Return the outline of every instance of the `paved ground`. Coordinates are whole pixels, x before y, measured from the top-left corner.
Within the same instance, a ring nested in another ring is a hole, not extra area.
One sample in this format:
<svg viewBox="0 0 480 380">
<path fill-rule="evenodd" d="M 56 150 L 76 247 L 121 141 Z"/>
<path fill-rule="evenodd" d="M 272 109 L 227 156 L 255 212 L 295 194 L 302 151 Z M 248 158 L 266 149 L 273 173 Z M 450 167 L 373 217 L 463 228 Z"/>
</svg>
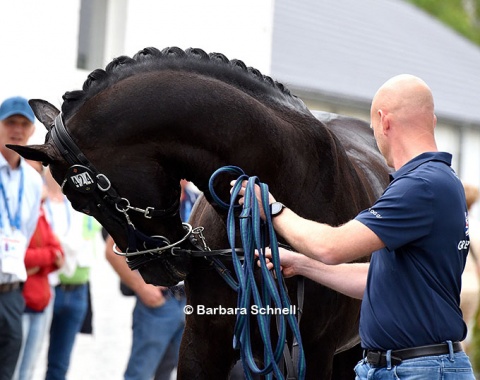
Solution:
<svg viewBox="0 0 480 380">
<path fill-rule="evenodd" d="M 122 380 L 125 367 L 128 359 L 131 341 L 131 316 L 134 304 L 134 297 L 126 297 L 120 294 L 118 277 L 104 257 L 103 250 L 99 248 L 96 259 L 91 275 L 92 296 L 94 317 L 94 335 L 78 334 L 72 355 L 71 364 L 67 376 L 67 380 Z M 46 356 L 47 342 L 44 342 L 37 364 L 33 380 L 44 380 L 46 364 Z"/>
</svg>

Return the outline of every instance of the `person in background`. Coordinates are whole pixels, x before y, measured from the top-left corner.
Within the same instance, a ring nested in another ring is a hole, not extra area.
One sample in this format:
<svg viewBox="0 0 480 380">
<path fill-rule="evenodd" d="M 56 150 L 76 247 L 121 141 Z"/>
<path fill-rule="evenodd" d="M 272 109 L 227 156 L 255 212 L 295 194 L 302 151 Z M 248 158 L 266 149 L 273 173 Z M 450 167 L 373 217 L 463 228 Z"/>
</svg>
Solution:
<svg viewBox="0 0 480 380">
<path fill-rule="evenodd" d="M 470 347 L 474 317 L 479 304 L 479 279 L 478 260 L 476 254 L 478 247 L 478 239 L 480 239 L 479 230 L 475 220 L 470 217 L 469 219 L 470 245 L 465 267 L 462 277 L 462 284 L 460 308 L 461 308 L 464 320 L 469 328 L 466 339 L 462 343 L 466 353 L 470 355 Z M 478 188 L 474 186 L 464 183 L 464 187 L 468 211 L 470 212 L 472 206 L 478 198 L 479 194 Z"/>
<path fill-rule="evenodd" d="M 132 290 L 132 294 L 137 296 L 132 318 L 132 328 L 133 332 L 131 353 L 124 376 L 124 380 L 169 380 L 177 364 L 180 344 L 185 322 L 184 308 L 186 300 L 183 283 L 171 288 L 159 287 L 145 283 L 138 271 L 131 271 L 127 264 L 124 257 L 115 254 L 113 250 L 113 239 L 108 235 L 106 242 L 106 258 L 120 277 L 122 283 Z M 181 183 L 180 214 L 182 221 L 187 222 L 192 208 L 199 194 L 194 185 L 182 179 Z"/>
<path fill-rule="evenodd" d="M 64 263 L 63 252 L 59 242 L 46 219 L 43 207 L 40 207 L 40 213 L 36 229 L 31 239 L 25 255 L 25 264 L 27 271 L 27 278 L 23 288 L 23 294 L 26 306 L 23 316 L 23 343 L 16 370 L 13 380 L 32 380 L 35 364 L 45 335 L 47 331 L 47 323 L 50 322 L 45 311 L 51 298 L 51 291 L 48 278 L 49 273 L 59 269 Z M 43 168 L 40 162 L 28 161 L 42 176 Z M 45 185 L 42 195 L 42 204 L 47 194 Z"/>
<path fill-rule="evenodd" d="M 377 379 L 437 379 L 474 380 L 471 364 L 460 343 L 468 332 L 460 308 L 461 279 L 469 248 L 469 232 L 468 213 L 463 185 L 451 167 L 452 154 L 438 151 L 434 134 L 436 123 L 433 96 L 427 84 L 419 78 L 411 75 L 399 75 L 385 82 L 373 97 L 371 108 L 371 124 L 376 142 L 388 165 L 396 170 L 390 176 L 391 181 L 378 200 L 368 209 L 361 212 L 352 220 L 339 226 L 332 226 L 304 219 L 280 203 L 269 193 L 269 204 L 272 210 L 272 222 L 275 229 L 298 253 L 280 249 L 280 263 L 284 276 L 303 275 L 348 296 L 362 300 L 360 314 L 360 339 L 366 356 L 355 366 L 356 380 Z M 370 263 L 354 262 L 371 254 Z M 239 203 L 244 204 L 244 188 L 240 193 Z M 258 190 L 257 199 L 261 205 L 262 200 Z"/>
<path fill-rule="evenodd" d="M 182 179 L 180 183 L 181 184 L 180 209 L 180 217 L 183 222 L 188 222 L 193 207 L 199 195 L 199 190 L 190 182 L 184 179 Z"/>
<path fill-rule="evenodd" d="M 128 267 L 124 257 L 116 255 L 113 250 L 114 241 L 109 235 L 106 240 L 106 257 L 125 285 L 132 289 L 136 297 L 136 301 L 132 318 L 132 344 L 130 356 L 124 375 L 124 380 L 150 380 L 154 378 L 157 369 L 169 347 L 175 352 L 175 359 L 171 368 L 164 368 L 161 375 L 165 379 L 170 379 L 170 374 L 178 362 L 178 353 L 183 332 L 185 320 L 183 309 L 185 305 L 185 296 L 181 293 L 171 294 L 167 288 L 146 284 L 138 271 L 133 271 Z"/>
<path fill-rule="evenodd" d="M 42 188 L 42 180 L 40 175 L 15 152 L 7 148 L 4 144 L 26 145 L 34 132 L 34 126 L 35 116 L 26 99 L 22 97 L 12 97 L 5 100 L 0 106 L 0 380 L 10 380 L 13 376 L 18 359 L 22 343 L 22 318 L 25 307 L 25 303 L 22 293 L 22 284 L 28 278 L 24 262 L 27 246 L 35 230 L 39 213 Z"/>
<path fill-rule="evenodd" d="M 65 263 L 61 270 L 50 275 L 50 283 L 55 286 L 55 291 L 52 317 L 49 338 L 48 358 L 46 380 L 65 380 L 70 363 L 70 359 L 76 336 L 83 324 L 89 307 L 88 290 L 88 283 L 90 275 L 90 269 L 94 259 L 94 241 L 96 236 L 100 231 L 100 226 L 93 218 L 74 210 L 61 191 L 60 187 L 54 180 L 47 168 L 45 175 L 48 194 L 44 204 L 47 218 L 53 230 L 59 239 L 65 255 Z"/>
<path fill-rule="evenodd" d="M 463 343 L 466 351 L 471 358 L 473 370 L 476 377 L 480 379 L 480 295 L 479 291 L 480 287 L 480 224 L 477 219 L 470 217 L 469 220 L 470 242 L 470 248 L 464 273 L 462 277 L 462 281 L 461 306 L 465 321 L 470 328 L 467 337 Z M 470 212 L 480 196 L 479 188 L 468 183 L 464 183 L 467 207 Z"/>
</svg>

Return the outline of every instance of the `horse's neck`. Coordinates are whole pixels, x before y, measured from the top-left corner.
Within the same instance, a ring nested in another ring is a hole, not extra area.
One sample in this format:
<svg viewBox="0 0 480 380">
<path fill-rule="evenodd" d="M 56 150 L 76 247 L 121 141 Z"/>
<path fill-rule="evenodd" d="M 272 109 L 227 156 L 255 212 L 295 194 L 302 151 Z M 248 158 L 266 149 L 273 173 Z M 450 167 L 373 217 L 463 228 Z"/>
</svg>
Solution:
<svg viewBox="0 0 480 380">
<path fill-rule="evenodd" d="M 91 119 L 109 120 L 110 126 L 103 127 L 102 140 L 112 154 L 117 146 L 128 147 L 129 158 L 140 155 L 152 159 L 171 175 L 191 180 L 204 192 L 208 190 L 209 175 L 221 166 L 230 165 L 240 166 L 248 175 L 256 175 L 280 194 L 295 198 L 301 191 L 310 192 L 315 185 L 315 179 L 309 178 L 319 176 L 319 171 L 332 171 L 325 163 L 332 152 L 332 139 L 328 131 L 307 111 L 286 106 L 274 100 L 257 99 L 237 88 L 204 77 L 192 75 L 183 76 L 152 73 L 124 80 L 115 91 L 120 92 L 121 86 L 129 86 L 123 91 L 129 95 L 101 107 L 91 102 L 80 111 L 78 133 L 83 133 L 86 150 L 90 141 L 96 148 L 103 143 L 92 140 L 92 136 L 98 137 L 97 126 L 92 124 L 88 130 L 80 119 Z M 303 190 L 285 190 L 286 184 L 280 183 L 280 178 L 286 178 L 291 183 L 309 187 Z M 146 98 L 145 88 L 159 96 Z M 164 86 L 168 80 L 174 81 L 174 85 Z M 99 149 L 94 148 L 93 154 L 98 154 Z"/>
</svg>

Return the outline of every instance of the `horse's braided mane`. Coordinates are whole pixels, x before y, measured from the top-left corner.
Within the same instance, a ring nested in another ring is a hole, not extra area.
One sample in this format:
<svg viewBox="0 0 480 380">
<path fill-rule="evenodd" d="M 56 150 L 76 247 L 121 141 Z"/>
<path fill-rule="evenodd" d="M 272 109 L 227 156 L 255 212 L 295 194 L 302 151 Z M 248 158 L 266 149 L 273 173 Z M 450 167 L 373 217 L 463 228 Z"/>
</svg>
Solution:
<svg viewBox="0 0 480 380">
<path fill-rule="evenodd" d="M 132 57 L 121 56 L 113 60 L 104 69 L 96 69 L 89 74 L 81 90 L 66 92 L 63 96 L 62 112 L 65 114 L 74 113 L 84 102 L 113 84 L 123 79 L 138 73 L 166 69 L 186 70 L 211 76 L 236 86 L 248 92 L 257 97 L 281 102 L 297 109 L 306 110 L 305 104 L 288 90 L 284 85 L 263 74 L 259 70 L 245 65 L 243 61 L 235 59 L 231 60 L 221 53 L 208 53 L 198 48 L 190 48 L 185 51 L 177 47 L 166 48 L 161 51 L 153 47 L 143 49 Z"/>
</svg>

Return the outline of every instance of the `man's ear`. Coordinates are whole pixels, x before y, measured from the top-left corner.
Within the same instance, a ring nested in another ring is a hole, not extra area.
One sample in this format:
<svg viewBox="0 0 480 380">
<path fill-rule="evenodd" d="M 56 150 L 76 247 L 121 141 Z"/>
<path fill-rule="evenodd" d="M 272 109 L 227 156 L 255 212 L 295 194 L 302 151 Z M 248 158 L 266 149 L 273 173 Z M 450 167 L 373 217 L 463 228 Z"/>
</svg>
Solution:
<svg viewBox="0 0 480 380">
<path fill-rule="evenodd" d="M 13 150 L 19 154 L 26 159 L 42 162 L 45 166 L 50 164 L 59 158 L 57 153 L 55 149 L 50 145 L 46 144 L 38 145 L 32 145 L 26 146 L 7 144 L 6 147 Z"/>
<path fill-rule="evenodd" d="M 379 108 L 378 113 L 380 120 L 380 124 L 382 128 L 382 132 L 385 134 L 387 134 L 390 128 L 390 121 L 388 116 L 381 108 L 380 110 Z"/>
</svg>

